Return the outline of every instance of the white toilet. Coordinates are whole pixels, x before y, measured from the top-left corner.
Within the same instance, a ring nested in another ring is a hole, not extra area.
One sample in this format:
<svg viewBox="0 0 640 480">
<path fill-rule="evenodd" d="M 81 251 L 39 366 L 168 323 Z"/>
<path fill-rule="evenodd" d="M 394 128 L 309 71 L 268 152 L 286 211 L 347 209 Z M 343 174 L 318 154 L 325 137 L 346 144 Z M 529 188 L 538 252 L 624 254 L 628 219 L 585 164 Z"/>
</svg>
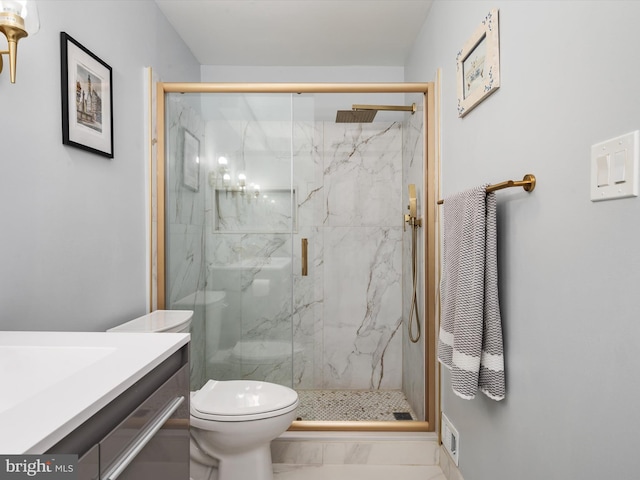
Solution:
<svg viewBox="0 0 640 480">
<path fill-rule="evenodd" d="M 290 388 L 267 382 L 243 380 L 223 381 L 209 380 L 200 390 L 191 393 L 190 420 L 192 471 L 193 480 L 202 480 L 194 476 L 193 462 L 208 467 L 218 466 L 218 480 L 237 480 L 242 479 L 269 480 L 273 478 L 270 447 L 270 442 L 286 431 L 295 418 L 298 401 L 298 394 Z M 193 312 L 189 310 L 158 310 L 108 330 L 112 332 L 181 332 L 188 333 Z"/>
</svg>

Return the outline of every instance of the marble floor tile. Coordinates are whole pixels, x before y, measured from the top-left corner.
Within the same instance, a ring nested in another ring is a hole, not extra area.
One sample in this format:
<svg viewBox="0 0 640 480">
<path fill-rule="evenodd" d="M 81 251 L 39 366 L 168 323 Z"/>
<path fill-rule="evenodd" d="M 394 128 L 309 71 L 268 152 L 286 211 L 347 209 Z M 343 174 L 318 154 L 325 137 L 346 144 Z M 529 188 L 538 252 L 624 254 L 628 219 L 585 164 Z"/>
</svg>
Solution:
<svg viewBox="0 0 640 480">
<path fill-rule="evenodd" d="M 438 466 L 392 466 L 370 465 L 335 465 L 305 466 L 281 464 L 274 464 L 274 480 L 387 480 L 391 478 L 406 480 L 447 480 L 442 471 Z"/>
</svg>

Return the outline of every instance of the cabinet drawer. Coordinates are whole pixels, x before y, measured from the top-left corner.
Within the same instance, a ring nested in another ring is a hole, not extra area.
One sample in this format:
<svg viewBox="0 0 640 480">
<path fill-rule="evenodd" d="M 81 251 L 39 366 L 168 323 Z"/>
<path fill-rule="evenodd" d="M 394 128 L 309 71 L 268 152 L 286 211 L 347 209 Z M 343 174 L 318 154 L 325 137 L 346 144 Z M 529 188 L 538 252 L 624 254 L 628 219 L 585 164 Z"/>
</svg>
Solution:
<svg viewBox="0 0 640 480">
<path fill-rule="evenodd" d="M 189 368 L 186 364 L 170 378 L 100 442 L 100 478 L 116 477 L 120 480 L 151 478 L 158 480 L 168 479 L 177 480 L 189 478 Z M 114 473 L 121 465 L 121 471 Z"/>
<path fill-rule="evenodd" d="M 78 460 L 77 477 L 78 480 L 99 480 L 99 446 L 95 445 Z"/>
</svg>

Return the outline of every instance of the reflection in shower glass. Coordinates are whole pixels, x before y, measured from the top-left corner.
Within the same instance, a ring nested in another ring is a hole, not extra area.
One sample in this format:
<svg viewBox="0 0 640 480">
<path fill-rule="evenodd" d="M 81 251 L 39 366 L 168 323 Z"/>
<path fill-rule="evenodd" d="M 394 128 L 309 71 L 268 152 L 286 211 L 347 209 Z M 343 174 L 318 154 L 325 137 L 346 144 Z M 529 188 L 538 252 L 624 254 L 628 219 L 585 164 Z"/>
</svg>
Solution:
<svg viewBox="0 0 640 480">
<path fill-rule="evenodd" d="M 195 312 L 192 330 L 192 388 L 198 388 L 209 378 L 220 380 L 241 379 L 264 380 L 288 386 L 293 385 L 292 336 L 292 250 L 291 237 L 294 226 L 292 214 L 291 147 L 291 95 L 169 95 L 167 102 L 168 127 L 166 180 L 167 202 L 167 308 L 190 308 Z M 189 131 L 200 140 L 200 184 L 197 191 L 186 187 L 182 173 L 181 143 L 184 131 Z"/>
</svg>

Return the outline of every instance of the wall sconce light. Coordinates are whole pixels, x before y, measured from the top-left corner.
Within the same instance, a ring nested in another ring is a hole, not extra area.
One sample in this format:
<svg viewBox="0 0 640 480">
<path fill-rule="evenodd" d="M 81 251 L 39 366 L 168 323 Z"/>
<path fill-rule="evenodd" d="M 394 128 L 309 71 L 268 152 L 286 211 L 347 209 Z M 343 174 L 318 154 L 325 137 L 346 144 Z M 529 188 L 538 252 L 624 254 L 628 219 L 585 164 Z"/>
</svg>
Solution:
<svg viewBox="0 0 640 480">
<path fill-rule="evenodd" d="M 218 159 L 218 175 L 223 178 L 224 181 L 226 175 L 227 177 L 228 175 L 228 160 L 225 156 L 220 156 Z"/>
<path fill-rule="evenodd" d="M 3 66 L 2 55 L 9 54 L 10 78 L 11 83 L 15 83 L 16 72 L 17 46 L 18 40 L 27 36 L 38 32 L 40 25 L 37 7 L 33 0 L 0 0 L 0 31 L 5 35 L 8 45 L 8 50 L 4 51 L 0 51 L 0 73 Z"/>
</svg>

